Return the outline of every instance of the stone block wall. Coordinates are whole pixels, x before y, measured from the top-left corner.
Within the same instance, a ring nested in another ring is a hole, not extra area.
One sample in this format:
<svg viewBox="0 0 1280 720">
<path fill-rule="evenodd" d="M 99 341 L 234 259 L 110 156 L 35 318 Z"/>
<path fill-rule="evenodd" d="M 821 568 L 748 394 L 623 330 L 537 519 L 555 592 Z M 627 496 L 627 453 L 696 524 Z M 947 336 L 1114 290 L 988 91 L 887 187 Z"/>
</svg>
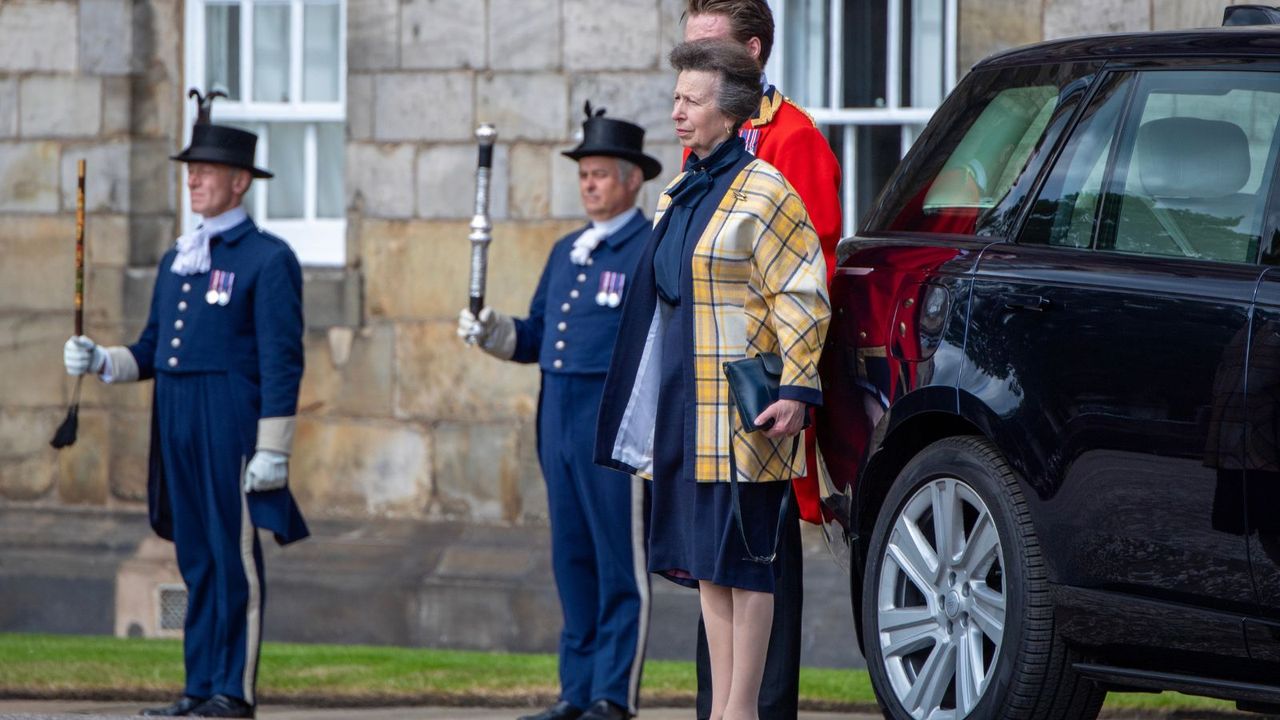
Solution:
<svg viewBox="0 0 1280 720">
<path fill-rule="evenodd" d="M 125 307 L 130 265 L 152 264 L 176 234 L 177 177 L 166 157 L 176 149 L 180 116 L 182 4 L 171 0 L 8 0 L 0 4 L 0 229 L 0 413 L 0 502 L 99 507 L 138 507 L 144 491 L 146 436 L 137 429 L 146 427 L 148 388 L 123 388 L 107 393 L 94 382 L 85 382 L 78 444 L 58 454 L 47 443 L 66 410 L 74 384 L 59 369 L 60 346 L 73 329 L 72 312 L 77 159 L 87 160 L 86 332 L 102 342 L 117 343 L 131 333 Z"/>
</svg>

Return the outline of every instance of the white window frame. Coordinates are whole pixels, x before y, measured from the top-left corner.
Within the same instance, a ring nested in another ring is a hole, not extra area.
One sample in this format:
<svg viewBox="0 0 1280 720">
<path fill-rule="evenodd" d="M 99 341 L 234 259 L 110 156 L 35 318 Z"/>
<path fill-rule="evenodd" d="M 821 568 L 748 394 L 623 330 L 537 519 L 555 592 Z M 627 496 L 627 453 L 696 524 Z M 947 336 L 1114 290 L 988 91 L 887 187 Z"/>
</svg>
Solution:
<svg viewBox="0 0 1280 720">
<path fill-rule="evenodd" d="M 858 192 L 856 166 L 856 130 L 866 126 L 901 126 L 899 157 L 905 156 L 915 138 L 936 111 L 937 107 L 906 107 L 900 96 L 902 66 L 901 55 L 903 44 L 903 3 L 910 0 L 868 0 L 887 3 L 886 76 L 884 106 L 872 108 L 844 108 L 843 93 L 844 75 L 843 0 L 826 0 L 828 4 L 827 29 L 830 47 L 827 70 L 828 102 L 826 106 L 805 105 L 821 129 L 840 128 L 842 133 L 842 184 L 843 236 L 855 233 L 859 216 L 869 208 L 856 207 Z M 957 81 L 958 0 L 943 0 L 944 80 L 944 97 L 953 89 Z M 785 0 L 772 0 L 776 26 L 775 45 L 766 68 L 768 77 L 785 78 L 787 4 Z"/>
<path fill-rule="evenodd" d="M 345 122 L 347 81 L 347 0 L 319 0 L 319 4 L 337 5 L 339 12 L 338 100 L 334 102 L 306 102 L 302 100 L 303 78 L 303 16 L 306 0 L 187 0 L 185 23 L 185 87 L 196 87 L 205 92 L 205 13 L 206 7 L 213 5 L 238 5 L 240 9 L 240 98 L 237 102 L 221 98 L 214 102 L 213 121 L 247 125 L 257 131 L 256 165 L 265 168 L 269 150 L 265 122 L 307 123 L 304 144 L 304 220 L 271 220 L 266 212 L 270 181 L 255 181 L 266 187 L 253 188 L 246 200 L 246 208 L 264 229 L 287 240 L 303 265 L 340 267 L 346 264 L 346 218 L 317 218 L 317 135 L 315 123 Z M 266 103 L 245 100 L 252 94 L 253 72 L 252 22 L 254 5 L 286 5 L 290 6 L 290 101 Z M 189 143 L 191 127 L 196 115 L 195 102 L 188 99 L 184 104 L 184 146 Z M 194 227 L 199 218 L 191 212 L 187 192 L 181 192 L 184 232 Z M 186 174 L 184 166 L 182 181 L 185 189 Z"/>
</svg>

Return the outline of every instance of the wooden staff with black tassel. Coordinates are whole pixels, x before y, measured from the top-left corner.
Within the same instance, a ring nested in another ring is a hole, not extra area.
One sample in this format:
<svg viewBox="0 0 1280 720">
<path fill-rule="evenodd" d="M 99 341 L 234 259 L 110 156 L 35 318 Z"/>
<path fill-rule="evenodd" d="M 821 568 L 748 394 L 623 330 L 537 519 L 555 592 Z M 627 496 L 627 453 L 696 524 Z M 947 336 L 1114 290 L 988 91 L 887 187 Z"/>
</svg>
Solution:
<svg viewBox="0 0 1280 720">
<path fill-rule="evenodd" d="M 86 161 L 80 158 L 78 165 L 76 222 L 74 315 L 75 336 L 83 336 L 84 261 L 85 256 L 84 243 L 85 219 L 85 189 Z M 77 376 L 71 404 L 66 417 L 49 443 L 55 448 L 60 448 L 74 444 L 77 435 L 80 395 L 84 374 Z"/>
</svg>

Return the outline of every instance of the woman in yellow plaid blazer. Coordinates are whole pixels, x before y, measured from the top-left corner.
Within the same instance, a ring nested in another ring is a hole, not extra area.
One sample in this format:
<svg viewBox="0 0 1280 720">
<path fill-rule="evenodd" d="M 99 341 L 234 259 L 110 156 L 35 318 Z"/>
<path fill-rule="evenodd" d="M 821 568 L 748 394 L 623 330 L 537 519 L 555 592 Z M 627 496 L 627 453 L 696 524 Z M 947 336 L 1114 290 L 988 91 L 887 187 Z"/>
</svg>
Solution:
<svg viewBox="0 0 1280 720">
<path fill-rule="evenodd" d="M 776 564 L 747 558 L 774 547 L 780 509 L 793 477 L 804 474 L 803 450 L 792 457 L 793 437 L 801 431 L 809 407 L 822 402 L 817 369 L 830 312 L 821 247 L 799 196 L 776 169 L 748 153 L 736 130 L 759 107 L 760 67 L 740 45 L 728 41 L 700 40 L 681 44 L 670 55 L 677 74 L 673 114 L 678 139 L 692 151 L 683 172 L 669 184 L 658 204 L 654 231 L 628 284 L 628 295 L 602 401 L 596 451 L 597 463 L 653 479 L 649 523 L 649 569 L 677 582 L 699 589 L 712 666 L 712 718 L 754 718 L 771 624 Z M 746 434 L 731 406 L 721 364 L 768 351 L 783 357 L 780 399 L 754 420 L 770 429 Z M 733 520 L 730 480 L 730 442 L 736 462 L 742 525 Z"/>
</svg>

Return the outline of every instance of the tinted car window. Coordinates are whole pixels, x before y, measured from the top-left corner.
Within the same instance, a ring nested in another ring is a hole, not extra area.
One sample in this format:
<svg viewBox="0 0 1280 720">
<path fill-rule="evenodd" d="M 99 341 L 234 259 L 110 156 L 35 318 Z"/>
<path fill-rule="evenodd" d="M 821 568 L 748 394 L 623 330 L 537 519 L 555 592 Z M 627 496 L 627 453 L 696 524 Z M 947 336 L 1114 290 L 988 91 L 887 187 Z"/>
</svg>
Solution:
<svg viewBox="0 0 1280 720">
<path fill-rule="evenodd" d="M 1102 187 L 1121 117 L 1134 83 L 1132 76 L 1111 74 L 1102 81 L 1098 93 L 1085 110 L 1057 160 L 1029 214 L 1027 222 L 1019 241 L 1023 243 L 1084 248 L 1091 246 L 1102 195 Z"/>
<path fill-rule="evenodd" d="M 893 203 L 877 209 L 868 224 L 868 230 L 880 230 L 983 235 L 1004 235 L 1030 183 L 1038 171 L 1037 156 L 1056 141 L 1098 66 L 1093 63 L 1070 63 L 1057 65 L 972 72 L 939 111 L 940 122 L 932 122 L 883 193 Z"/>
<path fill-rule="evenodd" d="M 1253 263 L 1257 256 L 1265 204 L 1270 190 L 1277 124 L 1280 119 L 1280 78 L 1273 74 L 1242 71 L 1165 71 L 1140 73 L 1107 189 L 1096 247 L 1120 252 Z"/>
</svg>

